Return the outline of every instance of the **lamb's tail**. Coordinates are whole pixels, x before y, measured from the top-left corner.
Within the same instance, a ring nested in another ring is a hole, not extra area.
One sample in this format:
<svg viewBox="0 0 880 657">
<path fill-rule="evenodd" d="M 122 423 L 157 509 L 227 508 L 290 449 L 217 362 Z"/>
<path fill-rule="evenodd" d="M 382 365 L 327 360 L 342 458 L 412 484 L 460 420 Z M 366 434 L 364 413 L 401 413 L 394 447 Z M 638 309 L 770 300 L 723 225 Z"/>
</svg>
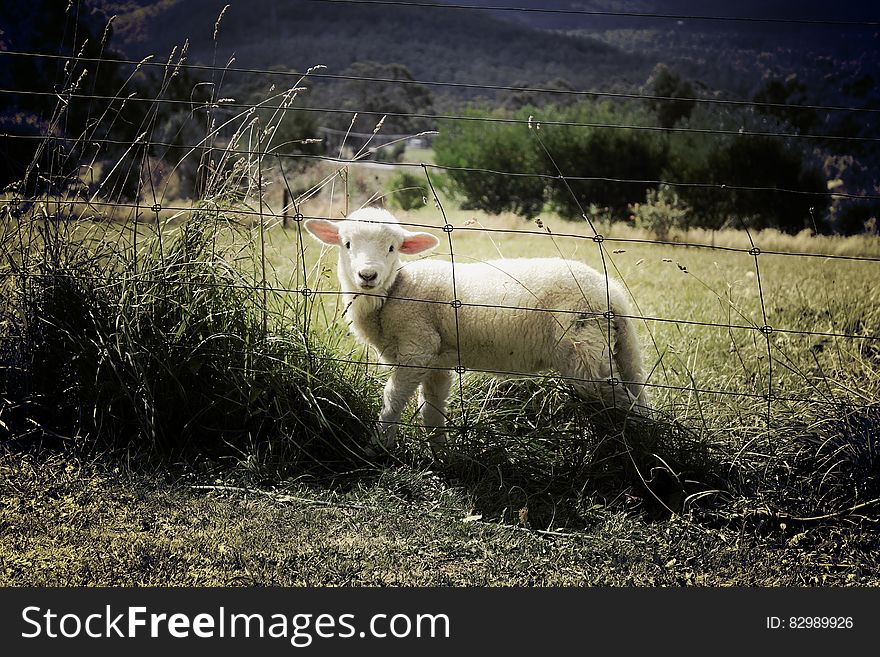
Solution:
<svg viewBox="0 0 880 657">
<path fill-rule="evenodd" d="M 642 351 L 634 320 L 629 317 L 617 315 L 616 320 L 616 335 L 614 357 L 620 378 L 634 400 L 633 409 L 641 414 L 647 414 L 651 408 L 649 391 L 645 385 L 646 381 Z M 624 314 L 628 314 L 626 309 L 622 309 Z"/>
</svg>

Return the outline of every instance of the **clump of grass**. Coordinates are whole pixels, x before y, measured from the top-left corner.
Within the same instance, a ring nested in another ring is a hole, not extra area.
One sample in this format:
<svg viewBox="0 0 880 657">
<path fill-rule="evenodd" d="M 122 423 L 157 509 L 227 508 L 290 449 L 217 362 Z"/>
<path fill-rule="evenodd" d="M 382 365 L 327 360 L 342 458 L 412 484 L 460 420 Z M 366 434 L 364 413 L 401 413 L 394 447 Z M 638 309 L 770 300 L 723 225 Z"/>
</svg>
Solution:
<svg viewBox="0 0 880 657">
<path fill-rule="evenodd" d="M 157 88 L 125 89 L 134 97 L 149 93 L 151 120 L 134 121 L 138 136 L 95 185 L 81 180 L 80 169 L 99 170 L 97 159 L 84 159 L 92 134 L 114 136 L 120 125 L 103 115 L 65 152 L 49 132 L 40 147 L 63 160 L 66 166 L 43 167 L 34 179 L 53 184 L 34 188 L 33 198 L 10 198 L 0 216 L 0 400 L 0 425 L 17 444 L 72 444 L 79 448 L 119 449 L 131 455 L 200 456 L 229 459 L 260 475 L 349 469 L 360 464 L 377 393 L 365 367 L 334 358 L 327 335 L 310 330 L 306 302 L 268 289 L 264 252 L 269 165 L 287 109 L 305 89 L 300 83 L 275 91 L 237 114 L 216 119 L 206 107 L 169 119 L 165 102 L 178 93 L 192 100 L 195 88 L 204 86 L 181 69 L 188 46 L 173 49 L 160 81 L 137 74 L 129 78 Z M 167 219 L 168 189 L 150 163 L 153 157 L 165 157 L 167 166 L 191 181 L 193 198 L 179 201 L 174 219 Z M 164 130 L 175 130 L 187 148 L 163 151 L 155 144 Z M 212 78 L 211 105 L 225 102 Z M 312 135 L 298 135 L 289 143 L 306 143 Z M 60 118 L 69 108 L 61 101 L 55 113 Z M 115 205 L 131 210 L 121 217 Z"/>
<path fill-rule="evenodd" d="M 694 433 L 673 422 L 628 417 L 582 400 L 567 384 L 552 378 L 502 381 L 477 376 L 462 388 L 464 411 L 457 423 L 462 429 L 453 437 L 454 447 L 444 462 L 446 473 L 467 488 L 481 514 L 537 528 L 587 526 L 611 509 L 643 510 L 652 516 L 680 512 L 695 497 L 722 485 L 715 473 L 719 460 Z"/>
<path fill-rule="evenodd" d="M 880 508 L 880 413 L 874 405 L 828 414 L 808 426 L 793 413 L 775 412 L 770 426 L 762 426 L 760 413 L 743 413 L 738 422 L 730 417 L 726 427 L 692 426 L 662 411 L 649 418 L 627 417 L 582 400 L 564 383 L 551 378 L 499 381 L 486 377 L 472 377 L 464 383 L 452 410 L 454 427 L 441 470 L 445 478 L 464 489 L 481 516 L 543 530 L 586 527 L 603 520 L 609 512 L 624 510 L 657 519 L 679 514 L 704 525 L 756 523 L 775 532 L 790 524 L 822 525 L 865 519 L 875 522 Z"/>
<path fill-rule="evenodd" d="M 5 366 L 4 395 L 11 409 L 4 420 L 19 440 L 72 442 L 104 448 L 123 448 L 132 453 L 175 455 L 196 454 L 239 459 L 255 470 L 297 471 L 303 469 L 347 467 L 358 461 L 368 428 L 362 420 L 373 416 L 371 381 L 363 368 L 326 358 L 327 348 L 320 336 L 287 323 L 276 299 L 236 266 L 232 237 L 221 238 L 221 230 L 247 237 L 214 213 L 197 209 L 169 235 L 159 231 L 139 252 L 98 242 L 98 246 L 44 231 L 43 250 L 31 253 L 27 267 L 10 272 L 17 283 L 6 303 L 2 337 Z"/>
<path fill-rule="evenodd" d="M 849 408 L 792 433 L 785 443 L 789 450 L 784 461 L 774 474 L 781 483 L 774 503 L 797 517 L 846 516 L 857 518 L 876 518 L 880 507 L 880 407 L 875 405 L 861 408 Z"/>
</svg>

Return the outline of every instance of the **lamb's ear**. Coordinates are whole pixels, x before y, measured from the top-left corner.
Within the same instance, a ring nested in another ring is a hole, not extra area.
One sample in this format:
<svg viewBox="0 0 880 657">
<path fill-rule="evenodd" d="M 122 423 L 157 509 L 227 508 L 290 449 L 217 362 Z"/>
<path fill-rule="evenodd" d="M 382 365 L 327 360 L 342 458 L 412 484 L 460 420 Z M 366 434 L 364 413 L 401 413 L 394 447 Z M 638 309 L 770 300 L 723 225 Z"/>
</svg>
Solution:
<svg viewBox="0 0 880 657">
<path fill-rule="evenodd" d="M 439 239 L 432 234 L 421 232 L 407 232 L 399 250 L 402 254 L 416 254 L 439 246 Z"/>
<path fill-rule="evenodd" d="M 337 224 L 333 222 L 321 219 L 309 219 L 304 222 L 305 229 L 319 240 L 329 245 L 340 246 L 339 229 Z"/>
</svg>

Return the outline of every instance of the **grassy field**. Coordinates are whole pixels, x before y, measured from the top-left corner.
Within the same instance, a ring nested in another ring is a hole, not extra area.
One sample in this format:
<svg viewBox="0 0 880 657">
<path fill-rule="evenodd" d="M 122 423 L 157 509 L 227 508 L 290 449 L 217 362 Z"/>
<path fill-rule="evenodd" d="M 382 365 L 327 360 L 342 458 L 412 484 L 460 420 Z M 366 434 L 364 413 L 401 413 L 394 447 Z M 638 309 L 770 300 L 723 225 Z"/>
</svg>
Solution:
<svg viewBox="0 0 880 657">
<path fill-rule="evenodd" d="M 370 356 L 346 334 L 335 278 L 335 254 L 273 217 L 261 231 L 250 206 L 242 227 L 222 223 L 228 212 L 164 214 L 168 222 L 134 232 L 124 224 L 72 220 L 56 233 L 29 225 L 31 256 L 6 270 L 7 299 L 32 303 L 46 378 L 75 382 L 57 393 L 90 400 L 92 407 L 52 409 L 53 399 L 4 397 L 0 425 L 10 434 L 0 458 L 0 584 L 7 585 L 321 585 L 876 585 L 880 499 L 880 302 L 880 242 L 875 238 L 818 238 L 738 231 L 689 231 L 657 244 L 649 234 L 621 224 L 595 226 L 606 238 L 599 246 L 588 226 L 545 217 L 540 224 L 464 211 L 441 195 L 443 206 L 398 213 L 401 221 L 434 230 L 445 239 L 433 258 L 449 258 L 449 242 L 439 228 L 448 221 L 455 261 L 559 255 L 584 261 L 624 281 L 634 300 L 658 413 L 650 421 L 619 424 L 599 416 L 555 379 L 505 381 L 472 372 L 453 393 L 453 424 L 468 420 L 442 459 L 432 456 L 418 427 L 405 428 L 402 446 L 377 460 L 361 452 L 379 401 L 384 373 L 360 363 Z M 302 207 L 305 214 L 341 216 L 348 188 L 339 200 Z M 3 323 L 6 345 L 25 326 L 7 306 Z M 21 256 L 21 230 L 6 230 L 3 251 Z M 52 285 L 16 288 L 29 266 Z M 7 371 L 18 362 L 4 350 Z M 404 419 L 418 423 L 414 407 Z M 304 301 L 299 288 L 316 291 Z"/>
</svg>

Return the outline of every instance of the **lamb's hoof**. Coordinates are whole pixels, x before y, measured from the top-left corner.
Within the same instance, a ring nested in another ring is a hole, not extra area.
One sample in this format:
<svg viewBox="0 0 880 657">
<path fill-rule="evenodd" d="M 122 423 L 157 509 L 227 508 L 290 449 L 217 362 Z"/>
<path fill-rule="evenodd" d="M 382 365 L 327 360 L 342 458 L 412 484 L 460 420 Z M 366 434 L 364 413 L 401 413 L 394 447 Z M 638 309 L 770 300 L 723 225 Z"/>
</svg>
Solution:
<svg viewBox="0 0 880 657">
<path fill-rule="evenodd" d="M 367 457 L 373 459 L 382 456 L 387 456 L 396 443 L 395 438 L 388 436 L 380 430 L 371 436 L 370 444 L 364 447 L 364 452 Z"/>
<path fill-rule="evenodd" d="M 396 423 L 388 422 L 384 422 L 380 420 L 375 431 L 371 437 L 371 443 L 373 448 L 383 451 L 387 451 L 393 448 L 396 444 L 397 428 Z"/>
<path fill-rule="evenodd" d="M 428 437 L 428 445 L 435 460 L 442 461 L 449 452 L 448 436 L 445 430 L 436 430 L 438 431 L 431 432 Z"/>
</svg>

